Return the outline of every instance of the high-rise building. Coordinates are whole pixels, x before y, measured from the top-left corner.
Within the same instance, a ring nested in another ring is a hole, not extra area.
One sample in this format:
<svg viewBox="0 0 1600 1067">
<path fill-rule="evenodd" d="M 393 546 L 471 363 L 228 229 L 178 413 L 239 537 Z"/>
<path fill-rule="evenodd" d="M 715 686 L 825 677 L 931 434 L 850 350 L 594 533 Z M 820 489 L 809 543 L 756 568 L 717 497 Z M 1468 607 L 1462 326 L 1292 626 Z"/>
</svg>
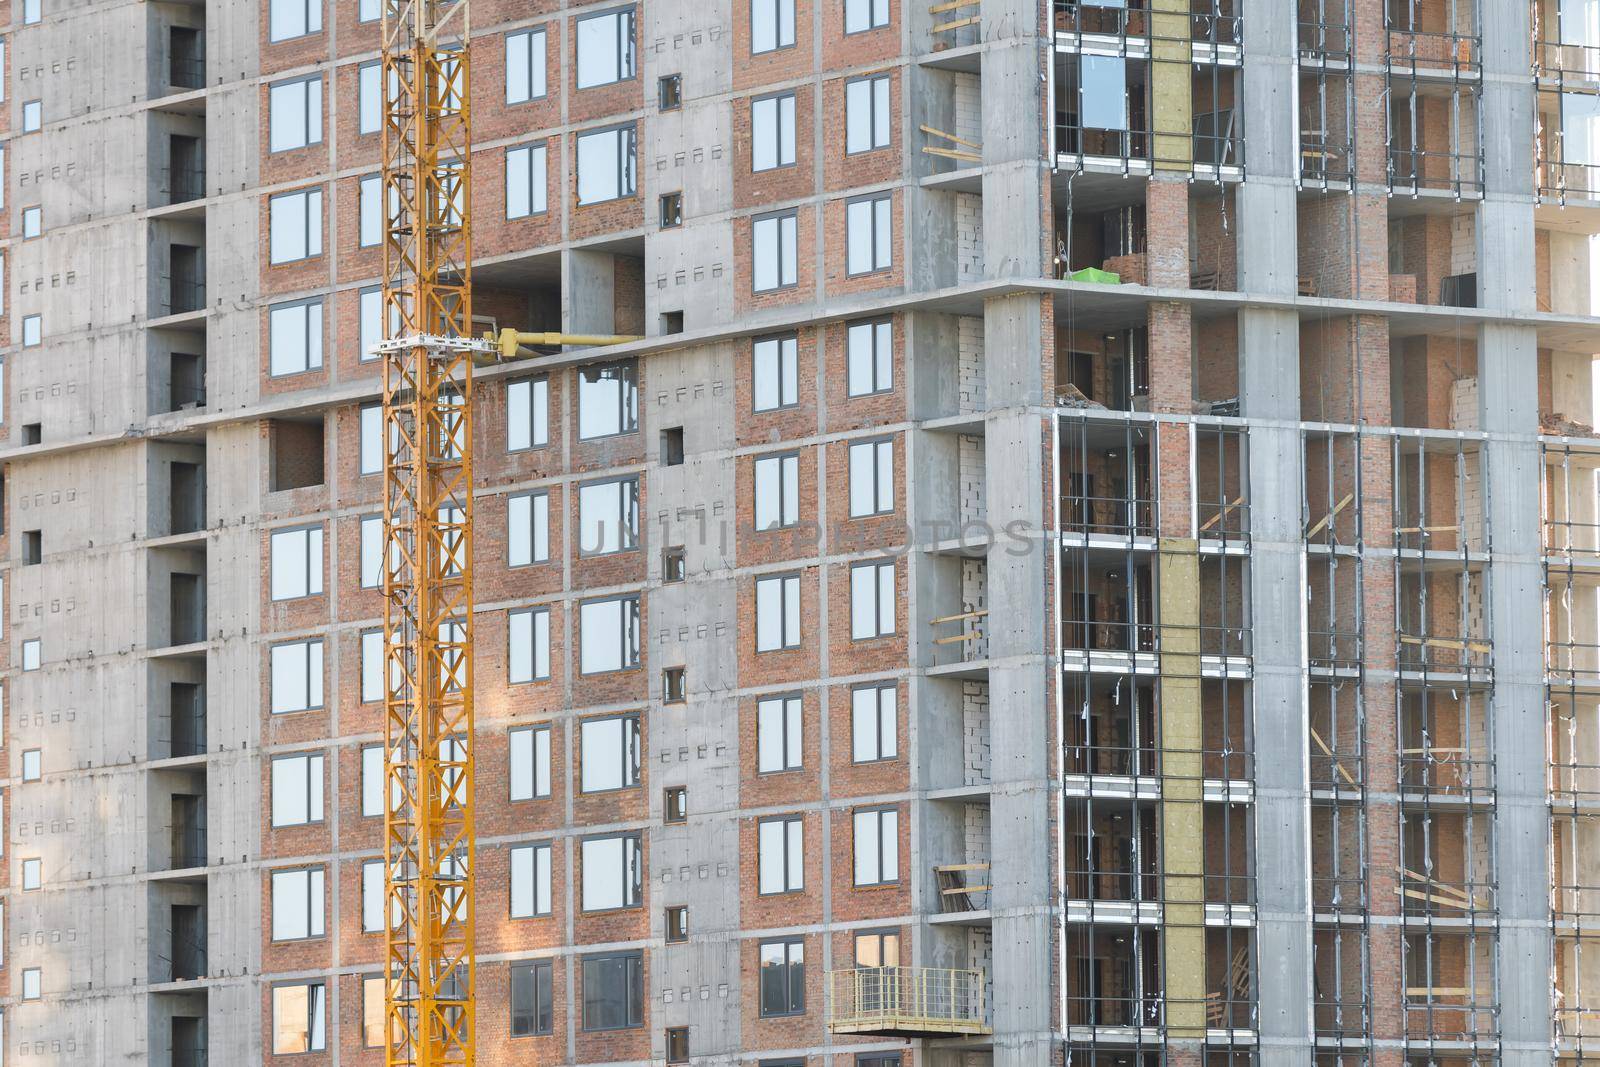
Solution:
<svg viewBox="0 0 1600 1067">
<path fill-rule="evenodd" d="M 472 0 L 475 305 L 482 327 L 643 336 L 481 369 L 476 390 L 476 757 L 478 1063 L 734 1063 L 818 1067 L 1520 1067 L 1600 1061 L 1600 477 L 1592 236 L 1600 231 L 1600 1 L 1586 0 L 620 0 Z M 0 1060 L 35 1065 L 382 1064 L 382 365 L 379 0 L 0 0 L 3 304 L 3 885 L 0 903 Z"/>
</svg>

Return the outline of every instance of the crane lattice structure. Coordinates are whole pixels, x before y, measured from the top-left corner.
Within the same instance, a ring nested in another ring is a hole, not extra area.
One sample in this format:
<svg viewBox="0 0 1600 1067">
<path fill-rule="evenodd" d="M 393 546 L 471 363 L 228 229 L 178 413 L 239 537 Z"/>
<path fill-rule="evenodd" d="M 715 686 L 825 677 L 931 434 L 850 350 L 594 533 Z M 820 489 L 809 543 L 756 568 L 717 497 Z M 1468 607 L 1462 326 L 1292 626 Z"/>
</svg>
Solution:
<svg viewBox="0 0 1600 1067">
<path fill-rule="evenodd" d="M 378 346 L 384 358 L 385 522 L 385 846 L 387 1063 L 392 1067 L 436 1067 L 474 1064 L 474 891 L 472 609 L 472 362 L 488 345 L 471 339 L 469 0 L 385 0 L 382 25 L 385 341 Z"/>
</svg>

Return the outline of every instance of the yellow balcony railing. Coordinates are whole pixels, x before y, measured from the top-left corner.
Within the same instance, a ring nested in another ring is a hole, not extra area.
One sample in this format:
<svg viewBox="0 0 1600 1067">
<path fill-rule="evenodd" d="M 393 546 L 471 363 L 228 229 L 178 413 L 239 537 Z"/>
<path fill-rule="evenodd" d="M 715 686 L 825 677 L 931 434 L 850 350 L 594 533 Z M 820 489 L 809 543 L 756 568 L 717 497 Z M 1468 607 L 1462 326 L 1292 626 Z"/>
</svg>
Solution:
<svg viewBox="0 0 1600 1067">
<path fill-rule="evenodd" d="M 828 1025 L 834 1034 L 958 1034 L 971 1035 L 992 1033 L 987 1018 L 984 972 L 980 970 L 906 967 L 876 967 L 829 972 Z"/>
</svg>

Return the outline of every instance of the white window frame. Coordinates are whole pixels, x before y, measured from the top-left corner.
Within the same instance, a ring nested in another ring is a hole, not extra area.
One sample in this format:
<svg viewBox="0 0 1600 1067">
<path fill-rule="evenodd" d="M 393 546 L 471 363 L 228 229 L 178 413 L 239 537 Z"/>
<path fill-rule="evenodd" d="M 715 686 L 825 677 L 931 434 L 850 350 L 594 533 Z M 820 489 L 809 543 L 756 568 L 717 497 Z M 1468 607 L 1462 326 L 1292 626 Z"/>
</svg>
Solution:
<svg viewBox="0 0 1600 1067">
<path fill-rule="evenodd" d="M 751 0 L 751 55 L 758 55 L 795 46 L 795 0 Z"/>
<path fill-rule="evenodd" d="M 580 207 L 634 197 L 637 192 L 637 132 L 634 124 L 629 123 L 581 133 L 576 138 L 577 202 Z"/>
<path fill-rule="evenodd" d="M 864 686 L 852 689 L 852 762 L 858 764 L 886 761 L 898 758 L 898 685 L 892 684 Z"/>
<path fill-rule="evenodd" d="M 893 370 L 893 320 L 883 319 L 848 324 L 846 331 L 847 373 L 847 396 L 851 398 L 890 392 L 894 389 Z"/>
<path fill-rule="evenodd" d="M 751 226 L 752 272 L 752 293 L 772 292 L 794 287 L 798 284 L 798 213 L 792 210 L 753 217 Z M 762 242 L 770 242 L 771 247 L 763 253 Z"/>
<path fill-rule="evenodd" d="M 550 648 L 550 610 L 546 607 L 508 610 L 507 617 L 508 651 L 507 662 L 508 684 L 521 684 L 547 680 L 551 677 Z"/>
<path fill-rule="evenodd" d="M 894 443 L 892 437 L 850 444 L 848 453 L 849 471 L 850 517 L 857 518 L 892 513 L 895 509 L 894 458 Z"/>
<path fill-rule="evenodd" d="M 296 753 L 291 755 L 275 756 L 271 761 L 271 824 L 274 828 L 318 824 L 324 822 L 324 786 L 325 756 L 320 753 Z"/>
<path fill-rule="evenodd" d="M 508 895 L 509 917 L 513 919 L 542 917 L 552 914 L 551 845 L 546 842 L 514 846 L 508 850 Z"/>
<path fill-rule="evenodd" d="M 799 815 L 788 815 L 757 820 L 757 852 L 758 896 L 772 896 L 805 891 L 805 877 L 804 818 Z"/>
<path fill-rule="evenodd" d="M 636 16 L 634 7 L 630 6 L 580 17 L 574 26 L 575 86 L 579 90 L 627 81 L 635 77 L 637 64 L 634 40 Z"/>
<path fill-rule="evenodd" d="M 581 557 L 594 557 L 635 550 L 638 546 L 639 506 L 639 480 L 636 475 L 579 484 L 578 490 L 579 531 L 578 550 Z"/>
<path fill-rule="evenodd" d="M 639 787 L 642 783 L 642 728 L 638 712 L 618 715 L 595 716 L 579 720 L 580 781 L 579 792 L 586 795 L 615 792 Z"/>
<path fill-rule="evenodd" d="M 762 698 L 756 702 L 757 774 L 781 773 L 803 768 L 804 763 L 803 739 L 804 735 L 803 712 L 803 698 L 798 695 L 784 695 Z"/>
<path fill-rule="evenodd" d="M 847 276 L 858 277 L 892 269 L 894 263 L 893 204 L 891 195 L 887 193 L 846 201 L 846 216 Z"/>
<path fill-rule="evenodd" d="M 755 97 L 750 101 L 751 173 L 759 173 L 796 165 L 796 95 L 793 91 Z"/>
<path fill-rule="evenodd" d="M 793 527 L 799 523 L 799 454 L 793 452 L 753 457 L 752 465 L 752 516 L 756 532 L 770 531 Z"/>
<path fill-rule="evenodd" d="M 278 378 L 320 369 L 324 366 L 324 302 L 320 297 L 269 305 L 268 311 L 269 339 L 269 377 Z"/>
<path fill-rule="evenodd" d="M 513 494 L 507 498 L 507 566 L 513 568 L 529 566 L 549 561 L 549 492 L 541 491 Z"/>
<path fill-rule="evenodd" d="M 752 344 L 752 410 L 757 413 L 798 406 L 798 340 L 795 334 L 757 338 Z"/>
<path fill-rule="evenodd" d="M 513 105 L 530 102 L 545 98 L 548 92 L 547 54 L 548 40 L 546 27 L 541 26 L 507 33 L 504 41 L 506 105 Z"/>
<path fill-rule="evenodd" d="M 547 447 L 549 442 L 549 379 L 542 377 L 517 379 L 507 383 L 506 393 L 507 452 L 515 452 Z"/>
<path fill-rule="evenodd" d="M 269 43 L 277 43 L 323 32 L 322 0 L 270 0 L 269 13 Z"/>
<path fill-rule="evenodd" d="M 800 574 L 787 574 L 758 578 L 755 583 L 755 647 L 756 653 L 797 649 L 802 644 Z M 774 621 L 780 631 L 774 635 L 769 628 Z"/>
<path fill-rule="evenodd" d="M 324 707 L 324 643 L 321 637 L 273 644 L 269 649 L 269 673 L 270 713 L 274 715 L 320 710 Z M 293 680 L 298 688 L 290 689 L 279 683 Z"/>
<path fill-rule="evenodd" d="M 508 220 L 531 217 L 548 213 L 547 192 L 548 188 L 547 145 L 541 142 L 507 148 L 504 161 L 505 175 L 505 216 Z"/>
<path fill-rule="evenodd" d="M 898 824 L 900 812 L 895 808 L 858 809 L 853 814 L 853 885 L 860 887 L 895 884 L 899 882 Z"/>
<path fill-rule="evenodd" d="M 857 154 L 888 147 L 891 143 L 890 75 L 886 72 L 846 80 L 846 155 Z"/>
<path fill-rule="evenodd" d="M 271 265 L 280 265 L 322 256 L 323 190 L 319 187 L 281 193 L 268 198 L 269 228 L 269 261 Z"/>
<path fill-rule="evenodd" d="M 866 32 L 889 24 L 889 0 L 844 0 L 845 12 L 844 29 L 845 35 Z"/>
<path fill-rule="evenodd" d="M 871 561 L 852 565 L 850 569 L 851 603 L 851 640 L 868 640 L 896 634 L 896 568 L 894 562 Z"/>
<path fill-rule="evenodd" d="M 318 74 L 272 83 L 269 87 L 269 153 L 288 152 L 320 144 L 323 140 L 323 78 Z"/>
<path fill-rule="evenodd" d="M 324 531 L 320 525 L 274 529 L 269 535 L 270 586 L 272 602 L 280 602 L 322 595 L 324 591 Z M 299 553 L 303 558 L 305 572 L 297 575 L 290 559 L 286 556 L 280 568 L 279 551 L 286 553 Z"/>
<path fill-rule="evenodd" d="M 310 940 L 326 936 L 326 869 L 318 866 L 273 870 L 270 875 L 271 895 L 271 939 L 274 943 Z M 304 928 L 293 922 L 295 916 L 286 914 L 280 917 L 280 902 L 287 907 L 288 901 L 303 893 L 305 897 L 306 914 Z"/>
<path fill-rule="evenodd" d="M 581 910 L 586 913 L 621 910 L 641 906 L 643 894 L 643 853 L 640 835 L 635 832 L 584 838 L 580 844 L 582 871 L 582 893 Z M 617 852 L 615 865 L 621 873 L 622 881 L 614 893 L 606 892 L 611 886 L 602 886 L 599 879 L 590 877 L 593 870 L 601 861 L 611 861 L 606 855 L 614 846 Z"/>
<path fill-rule="evenodd" d="M 508 729 L 508 797 L 512 802 L 548 798 L 551 794 L 551 755 L 552 731 L 549 726 L 521 726 Z"/>
</svg>

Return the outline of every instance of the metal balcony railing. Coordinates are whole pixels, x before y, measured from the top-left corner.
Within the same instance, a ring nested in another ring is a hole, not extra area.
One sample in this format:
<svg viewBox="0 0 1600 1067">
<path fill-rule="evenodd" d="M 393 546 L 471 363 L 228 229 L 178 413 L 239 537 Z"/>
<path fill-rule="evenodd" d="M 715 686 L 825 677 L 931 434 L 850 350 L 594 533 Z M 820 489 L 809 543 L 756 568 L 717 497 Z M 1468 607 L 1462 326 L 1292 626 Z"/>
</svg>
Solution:
<svg viewBox="0 0 1600 1067">
<path fill-rule="evenodd" d="M 828 974 L 828 1027 L 833 1034 L 954 1034 L 975 1035 L 993 1032 L 987 1020 L 986 977 L 982 970 L 914 967 L 877 967 L 833 971 Z"/>
</svg>

